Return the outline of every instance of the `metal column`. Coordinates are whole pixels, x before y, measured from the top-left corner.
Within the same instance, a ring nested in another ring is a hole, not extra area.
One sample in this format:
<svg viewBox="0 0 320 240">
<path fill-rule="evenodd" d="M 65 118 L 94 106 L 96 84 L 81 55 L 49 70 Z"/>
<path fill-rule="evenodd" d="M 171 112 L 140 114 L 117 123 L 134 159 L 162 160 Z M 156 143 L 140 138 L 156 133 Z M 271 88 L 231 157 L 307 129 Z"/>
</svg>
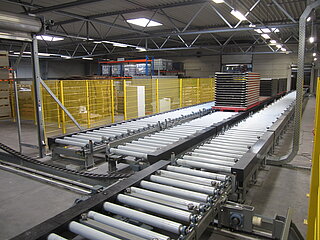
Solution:
<svg viewBox="0 0 320 240">
<path fill-rule="evenodd" d="M 299 148 L 300 133 L 301 121 L 302 110 L 303 96 L 304 72 L 305 45 L 306 35 L 305 37 L 306 31 L 306 20 L 307 18 L 310 14 L 312 10 L 317 8 L 320 6 L 320 2 L 319 0 L 307 6 L 305 10 L 301 16 L 299 22 L 299 41 L 298 58 L 298 62 L 297 85 L 297 89 L 296 104 L 294 117 L 295 121 L 294 126 L 293 145 L 293 149 L 292 152 L 294 153 L 298 152 Z"/>
<path fill-rule="evenodd" d="M 36 109 L 37 130 L 38 136 L 39 157 L 43 157 L 44 156 L 45 146 L 45 141 L 43 124 L 42 113 L 41 95 L 40 88 L 40 80 L 41 82 L 40 69 L 38 53 L 38 43 L 36 37 L 36 35 L 33 35 L 32 42 L 32 60 L 33 66 L 34 86 L 34 93 Z"/>
</svg>

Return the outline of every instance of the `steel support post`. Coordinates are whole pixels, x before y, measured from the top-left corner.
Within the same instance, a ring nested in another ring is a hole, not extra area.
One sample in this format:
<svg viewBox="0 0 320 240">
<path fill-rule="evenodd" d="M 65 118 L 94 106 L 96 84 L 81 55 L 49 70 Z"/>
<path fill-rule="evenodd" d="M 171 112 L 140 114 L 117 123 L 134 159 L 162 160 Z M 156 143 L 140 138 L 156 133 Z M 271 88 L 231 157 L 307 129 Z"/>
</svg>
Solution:
<svg viewBox="0 0 320 240">
<path fill-rule="evenodd" d="M 18 134 L 19 148 L 19 152 L 22 153 L 22 147 L 21 142 L 22 144 L 21 133 L 21 122 L 19 108 L 19 103 L 18 94 L 17 83 L 15 79 L 14 82 L 14 88 L 15 104 L 16 119 L 18 130 Z"/>
<path fill-rule="evenodd" d="M 294 118 L 295 119 L 294 124 L 293 144 L 293 148 L 292 152 L 294 153 L 298 152 L 299 148 L 301 120 L 302 113 L 303 97 L 304 74 L 304 60 L 305 56 L 306 24 L 306 20 L 307 18 L 310 14 L 312 10 L 317 8 L 320 6 L 320 2 L 319 0 L 307 6 L 305 10 L 301 16 L 299 22 L 299 41 L 298 58 L 298 62 L 297 85 L 297 89 L 296 104 Z"/>
<path fill-rule="evenodd" d="M 115 122 L 115 118 L 114 113 L 115 115 L 114 106 L 114 80 L 110 80 L 111 97 L 111 120 L 113 124 Z"/>
<path fill-rule="evenodd" d="M 159 113 L 160 109 L 159 108 L 159 79 L 156 79 L 156 113 Z"/>
<path fill-rule="evenodd" d="M 124 101 L 123 99 L 124 103 L 124 120 L 127 120 L 127 87 L 126 83 L 127 84 L 126 80 L 123 80 L 123 84 L 124 98 L 123 97 Z"/>
<path fill-rule="evenodd" d="M 38 134 L 38 135 L 39 158 L 44 156 L 45 146 L 45 141 L 43 123 L 42 114 L 42 110 L 40 86 L 41 78 L 40 73 L 40 69 L 38 53 L 38 43 L 36 37 L 36 35 L 33 35 L 32 44 L 32 55 L 33 67 L 34 87 L 34 94 L 36 109 L 37 130 Z"/>
<path fill-rule="evenodd" d="M 179 79 L 179 87 L 180 85 L 179 89 L 179 93 L 180 107 L 181 109 L 183 106 L 183 101 L 182 103 L 183 99 L 183 80 L 181 79 Z"/>
</svg>

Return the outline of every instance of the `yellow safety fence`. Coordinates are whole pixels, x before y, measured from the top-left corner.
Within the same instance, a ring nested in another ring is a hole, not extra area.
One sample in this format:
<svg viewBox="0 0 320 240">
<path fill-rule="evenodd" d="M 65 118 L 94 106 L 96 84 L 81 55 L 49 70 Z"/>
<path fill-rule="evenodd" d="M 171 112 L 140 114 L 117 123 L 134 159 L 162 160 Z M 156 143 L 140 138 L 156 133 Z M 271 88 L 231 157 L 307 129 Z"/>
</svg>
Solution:
<svg viewBox="0 0 320 240">
<path fill-rule="evenodd" d="M 312 160 L 311 182 L 310 189 L 310 195 L 308 217 L 308 223 L 307 240 L 320 240 L 320 163 L 319 165 L 320 157 L 320 78 L 318 78 L 317 83 L 316 107 L 315 116 L 314 139 L 313 153 Z"/>
<path fill-rule="evenodd" d="M 152 79 L 148 79 L 120 79 L 86 80 L 49 80 L 45 81 L 52 91 L 76 120 L 83 128 L 90 128 L 111 123 L 161 112 L 210 101 L 214 100 L 214 78 L 190 78 L 182 79 L 166 78 Z M 46 136 L 51 136 L 78 131 L 75 125 L 44 88 L 41 89 L 43 108 L 43 117 Z M 31 84 L 18 85 L 19 93 L 20 115 L 23 120 L 35 120 L 33 89 Z"/>
</svg>

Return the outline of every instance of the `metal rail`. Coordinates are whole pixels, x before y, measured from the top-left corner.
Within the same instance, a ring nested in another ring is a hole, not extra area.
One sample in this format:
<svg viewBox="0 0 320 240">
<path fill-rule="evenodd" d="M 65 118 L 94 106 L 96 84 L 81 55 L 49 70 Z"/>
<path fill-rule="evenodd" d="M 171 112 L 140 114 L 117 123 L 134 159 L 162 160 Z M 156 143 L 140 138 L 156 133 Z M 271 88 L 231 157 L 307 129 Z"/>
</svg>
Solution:
<svg viewBox="0 0 320 240">
<path fill-rule="evenodd" d="M 95 190 L 93 186 L 79 182 L 74 181 L 69 179 L 60 177 L 50 174 L 29 168 L 24 167 L 19 165 L 8 163 L 6 163 L 2 161 L 0 161 L 0 169 L 8 171 L 24 176 L 28 177 L 54 185 L 60 187 L 73 191 L 83 194 L 91 194 L 93 189 L 94 190 Z"/>
</svg>

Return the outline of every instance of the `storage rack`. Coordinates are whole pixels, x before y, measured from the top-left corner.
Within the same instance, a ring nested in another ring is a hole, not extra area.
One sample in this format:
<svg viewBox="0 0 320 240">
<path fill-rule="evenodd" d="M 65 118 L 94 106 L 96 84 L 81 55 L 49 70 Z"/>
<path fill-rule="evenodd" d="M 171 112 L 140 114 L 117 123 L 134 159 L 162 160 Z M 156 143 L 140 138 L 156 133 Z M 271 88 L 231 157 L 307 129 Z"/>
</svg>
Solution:
<svg viewBox="0 0 320 240">
<path fill-rule="evenodd" d="M 145 59 L 133 59 L 129 60 L 113 61 L 103 61 L 99 62 L 100 66 L 102 64 L 109 66 L 110 66 L 111 70 L 109 68 L 109 73 L 106 74 L 110 76 L 115 76 L 122 77 L 126 76 L 125 74 L 125 70 L 129 73 L 134 73 L 133 69 L 132 71 L 132 66 L 129 66 L 126 70 L 125 67 L 126 65 L 124 64 L 134 64 L 145 63 L 145 67 L 144 65 L 145 70 L 145 74 L 142 74 L 147 76 L 151 75 L 149 74 L 154 75 L 154 57 L 151 57 L 151 60 L 147 55 Z M 117 68 L 117 72 L 115 75 L 112 68 L 115 67 Z M 141 75 L 139 74 L 133 74 L 136 75 Z"/>
<path fill-rule="evenodd" d="M 10 89 L 10 82 L 12 79 L 12 72 L 11 74 L 12 69 L 9 66 L 8 52 L 2 51 L 0 53 L 0 119 L 4 119 L 12 117 L 11 116 L 11 111 L 10 96 L 11 98 Z"/>
</svg>

